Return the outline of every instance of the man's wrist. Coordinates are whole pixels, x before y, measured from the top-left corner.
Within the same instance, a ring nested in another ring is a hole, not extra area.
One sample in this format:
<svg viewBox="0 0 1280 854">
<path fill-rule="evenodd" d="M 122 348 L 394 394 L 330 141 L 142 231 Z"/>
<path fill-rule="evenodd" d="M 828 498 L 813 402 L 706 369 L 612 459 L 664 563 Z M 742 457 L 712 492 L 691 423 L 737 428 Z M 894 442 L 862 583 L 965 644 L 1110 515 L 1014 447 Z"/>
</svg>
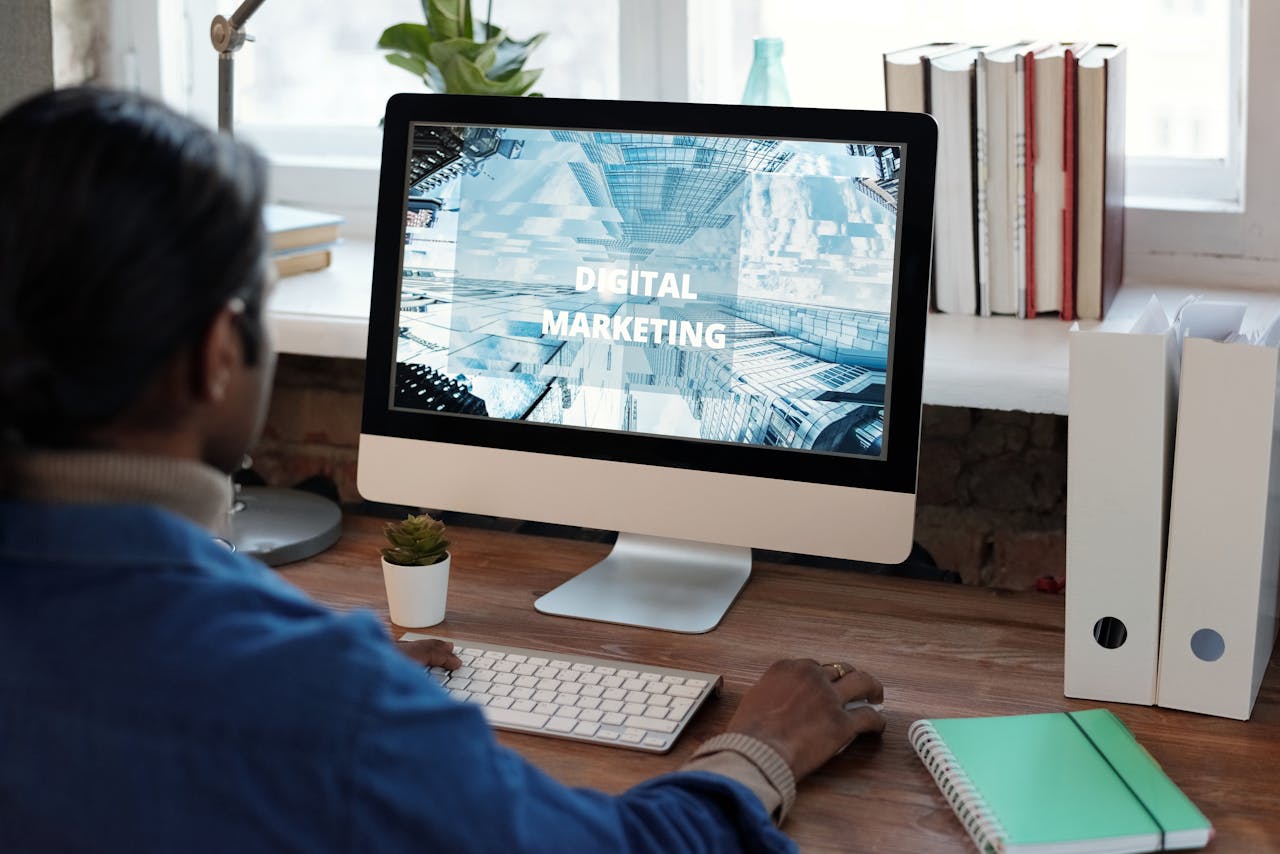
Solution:
<svg viewBox="0 0 1280 854">
<path fill-rule="evenodd" d="M 731 752 L 744 758 L 762 774 L 771 787 L 775 789 L 781 801 L 775 819 L 776 824 L 780 825 L 794 804 L 796 793 L 796 785 L 794 775 L 789 765 L 775 749 L 761 740 L 743 733 L 725 733 L 707 740 L 695 751 L 692 759 L 721 752 Z"/>
</svg>

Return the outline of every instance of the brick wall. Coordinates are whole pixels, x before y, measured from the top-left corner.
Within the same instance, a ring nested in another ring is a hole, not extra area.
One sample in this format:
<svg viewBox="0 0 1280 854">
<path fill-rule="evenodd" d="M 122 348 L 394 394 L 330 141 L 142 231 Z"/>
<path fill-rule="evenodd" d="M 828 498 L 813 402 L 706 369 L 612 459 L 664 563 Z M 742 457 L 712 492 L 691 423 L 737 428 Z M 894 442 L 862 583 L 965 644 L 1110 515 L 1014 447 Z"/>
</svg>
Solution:
<svg viewBox="0 0 1280 854">
<path fill-rule="evenodd" d="M 1065 576 L 1066 419 L 1062 416 L 925 406 L 923 419 L 916 538 L 942 568 L 957 571 L 966 583 L 1009 589 L 1030 589 L 1041 576 Z M 363 380 L 363 361 L 281 356 L 274 395 L 263 439 L 253 453 L 255 468 L 274 485 L 291 485 L 318 473 L 334 480 L 344 503 L 358 503 L 355 476 Z"/>
</svg>

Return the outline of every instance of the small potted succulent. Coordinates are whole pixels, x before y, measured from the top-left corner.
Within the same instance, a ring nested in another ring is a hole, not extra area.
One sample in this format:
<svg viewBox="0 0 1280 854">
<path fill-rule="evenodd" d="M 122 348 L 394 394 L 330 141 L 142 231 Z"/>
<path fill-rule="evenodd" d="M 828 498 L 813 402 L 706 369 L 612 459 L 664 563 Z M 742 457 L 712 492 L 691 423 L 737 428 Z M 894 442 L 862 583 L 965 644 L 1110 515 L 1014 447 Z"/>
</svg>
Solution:
<svg viewBox="0 0 1280 854">
<path fill-rule="evenodd" d="M 410 515 L 404 520 L 387 524 L 383 531 L 389 544 L 381 549 L 383 571 L 391 620 L 399 626 L 417 628 L 435 625 L 444 620 L 450 563 L 449 543 L 444 523 L 425 514 Z"/>
</svg>

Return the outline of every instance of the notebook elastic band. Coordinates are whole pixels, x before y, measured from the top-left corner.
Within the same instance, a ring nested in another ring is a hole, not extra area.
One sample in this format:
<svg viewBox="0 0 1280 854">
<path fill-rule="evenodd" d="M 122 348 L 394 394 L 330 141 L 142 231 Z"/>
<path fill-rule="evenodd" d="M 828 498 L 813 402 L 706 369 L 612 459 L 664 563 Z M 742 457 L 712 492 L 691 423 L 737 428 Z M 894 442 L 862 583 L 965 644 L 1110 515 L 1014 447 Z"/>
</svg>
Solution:
<svg viewBox="0 0 1280 854">
<path fill-rule="evenodd" d="M 1111 761 L 1106 754 L 1075 717 L 1073 713 L 1065 712 L 1065 714 L 1085 737 L 1098 754 L 1107 764 L 1116 776 L 1148 815 L 1156 826 L 1160 836 L 1158 850 L 1165 850 L 1166 831 L 1162 824 L 1157 817 Z"/>
</svg>

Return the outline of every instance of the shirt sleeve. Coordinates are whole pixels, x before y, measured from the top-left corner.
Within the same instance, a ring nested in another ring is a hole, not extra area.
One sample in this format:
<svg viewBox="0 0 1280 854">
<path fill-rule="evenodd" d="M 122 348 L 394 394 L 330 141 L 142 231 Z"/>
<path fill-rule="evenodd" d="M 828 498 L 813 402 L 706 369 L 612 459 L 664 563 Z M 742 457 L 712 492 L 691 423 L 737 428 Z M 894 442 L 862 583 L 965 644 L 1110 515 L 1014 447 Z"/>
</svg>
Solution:
<svg viewBox="0 0 1280 854">
<path fill-rule="evenodd" d="M 760 800 L 767 814 L 774 818 L 776 824 L 781 824 L 782 819 L 781 810 L 783 803 L 783 798 L 780 792 L 752 762 L 740 754 L 728 751 L 719 752 L 695 756 L 681 768 L 685 771 L 700 771 L 717 774 L 733 779 L 747 788 Z"/>
<path fill-rule="evenodd" d="M 775 828 L 760 797 L 740 781 L 701 766 L 650 779 L 618 795 L 565 786 L 496 742 L 479 709 L 455 702 L 414 664 L 383 642 L 371 652 L 383 674 L 369 695 L 366 719 L 356 740 L 345 803 L 351 830 L 350 851 L 423 850 L 524 852 L 528 851 L 695 852 L 795 852 L 795 843 Z M 600 746 L 602 763 L 615 748 Z"/>
</svg>

